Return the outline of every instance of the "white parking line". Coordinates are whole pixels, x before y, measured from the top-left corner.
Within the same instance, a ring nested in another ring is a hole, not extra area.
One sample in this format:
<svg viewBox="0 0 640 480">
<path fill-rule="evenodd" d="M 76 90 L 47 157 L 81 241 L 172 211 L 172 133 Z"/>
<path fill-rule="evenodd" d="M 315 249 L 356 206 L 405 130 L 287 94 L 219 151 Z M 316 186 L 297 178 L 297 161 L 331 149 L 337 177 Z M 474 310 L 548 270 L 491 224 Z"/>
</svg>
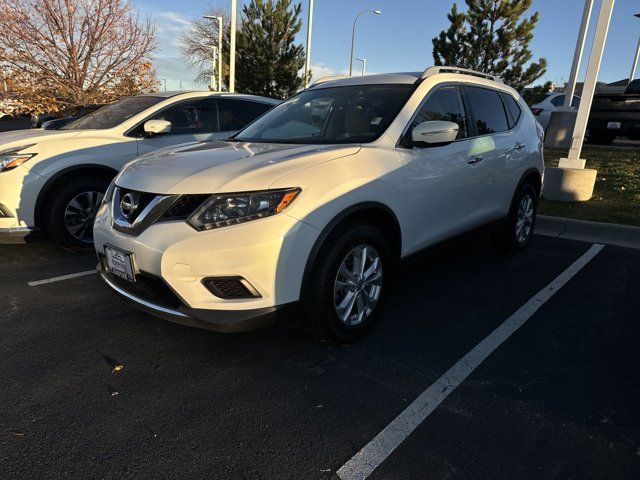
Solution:
<svg viewBox="0 0 640 480">
<path fill-rule="evenodd" d="M 477 345 L 430 386 L 386 427 L 336 472 L 341 480 L 362 480 L 367 478 L 414 430 L 496 349 L 518 329 L 548 300 L 600 252 L 605 246 L 600 244 L 593 244 L 587 251 L 548 285 L 540 291 Z"/>
<path fill-rule="evenodd" d="M 34 281 L 28 282 L 28 286 L 35 286 L 52 283 L 56 282 L 70 279 L 98 273 L 96 269 L 92 270 L 84 271 L 65 275 Z"/>
</svg>

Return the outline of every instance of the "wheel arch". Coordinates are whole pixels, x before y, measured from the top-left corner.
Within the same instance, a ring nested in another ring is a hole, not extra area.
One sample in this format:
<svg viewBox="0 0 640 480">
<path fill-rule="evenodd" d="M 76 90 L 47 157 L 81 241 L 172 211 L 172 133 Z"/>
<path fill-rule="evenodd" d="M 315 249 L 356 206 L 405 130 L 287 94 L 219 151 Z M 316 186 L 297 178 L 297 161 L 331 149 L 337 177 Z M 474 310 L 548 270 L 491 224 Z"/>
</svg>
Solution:
<svg viewBox="0 0 640 480">
<path fill-rule="evenodd" d="M 371 223 L 381 230 L 385 237 L 389 239 L 392 251 L 396 260 L 400 260 L 402 249 L 402 234 L 400 224 L 393 210 L 385 204 L 371 201 L 372 202 L 364 202 L 353 205 L 334 216 L 326 225 L 322 230 L 315 242 L 307 259 L 303 275 L 300 296 L 302 300 L 311 279 L 312 275 L 318 256 L 326 241 L 335 230 L 346 223 L 363 220 Z"/>
<path fill-rule="evenodd" d="M 515 196 L 522 186 L 526 183 L 530 183 L 534 186 L 539 198 L 541 193 L 542 183 L 542 178 L 541 174 L 538 169 L 534 168 L 528 168 L 522 175 L 519 181 L 516 189 L 513 196 Z"/>
<path fill-rule="evenodd" d="M 48 179 L 40 190 L 36 201 L 34 215 L 34 223 L 37 228 L 42 227 L 42 212 L 45 200 L 50 193 L 64 181 L 72 176 L 91 175 L 100 175 L 110 180 L 116 176 L 118 171 L 108 166 L 97 164 L 83 164 L 71 166 L 57 172 Z"/>
</svg>

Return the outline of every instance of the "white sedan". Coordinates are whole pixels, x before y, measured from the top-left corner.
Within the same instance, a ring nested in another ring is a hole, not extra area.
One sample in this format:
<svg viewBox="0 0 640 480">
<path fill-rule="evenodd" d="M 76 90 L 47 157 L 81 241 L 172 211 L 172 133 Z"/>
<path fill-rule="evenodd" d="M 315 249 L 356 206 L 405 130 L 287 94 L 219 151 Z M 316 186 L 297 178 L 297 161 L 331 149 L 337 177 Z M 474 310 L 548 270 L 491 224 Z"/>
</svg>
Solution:
<svg viewBox="0 0 640 480">
<path fill-rule="evenodd" d="M 560 109 L 564 104 L 566 97 L 564 93 L 558 93 L 550 92 L 543 100 L 530 106 L 532 112 L 542 127 L 546 130 L 550 119 L 551 113 Z M 580 96 L 574 96 L 572 101 L 571 108 L 574 112 L 578 109 L 580 102 Z"/>
<path fill-rule="evenodd" d="M 37 229 L 42 229 L 47 236 L 58 244 L 75 247 L 90 246 L 92 242 L 92 226 L 96 211 L 111 180 L 126 163 L 139 156 L 167 146 L 226 138 L 280 102 L 273 99 L 247 95 L 181 91 L 146 94 L 123 99 L 104 107 L 57 130 L 32 129 L 0 133 L 0 242 L 24 236 Z"/>
</svg>

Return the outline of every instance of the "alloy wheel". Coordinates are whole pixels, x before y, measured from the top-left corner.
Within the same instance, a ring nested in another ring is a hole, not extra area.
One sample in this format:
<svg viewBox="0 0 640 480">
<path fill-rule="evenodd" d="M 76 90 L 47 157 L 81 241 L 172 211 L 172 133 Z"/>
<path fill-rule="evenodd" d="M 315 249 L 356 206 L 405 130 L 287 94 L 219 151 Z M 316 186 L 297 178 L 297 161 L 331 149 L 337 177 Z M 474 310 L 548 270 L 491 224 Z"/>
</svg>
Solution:
<svg viewBox="0 0 640 480">
<path fill-rule="evenodd" d="M 368 245 L 360 245 L 353 248 L 343 259 L 338 270 L 335 281 L 333 294 L 335 311 L 340 321 L 346 325 L 351 326 L 359 325 L 371 315 L 380 297 L 382 285 L 382 260 L 376 249 Z"/>
<path fill-rule="evenodd" d="M 68 204 L 64 213 L 64 218 L 65 226 L 70 235 L 81 242 L 88 243 L 93 242 L 93 225 L 96 213 L 104 196 L 103 192 L 93 191 L 83 192 L 75 196 Z"/>
<path fill-rule="evenodd" d="M 519 205 L 516 220 L 516 238 L 519 244 L 523 245 L 527 242 L 532 233 L 534 218 L 534 200 L 530 194 L 525 194 L 522 198 Z"/>
</svg>

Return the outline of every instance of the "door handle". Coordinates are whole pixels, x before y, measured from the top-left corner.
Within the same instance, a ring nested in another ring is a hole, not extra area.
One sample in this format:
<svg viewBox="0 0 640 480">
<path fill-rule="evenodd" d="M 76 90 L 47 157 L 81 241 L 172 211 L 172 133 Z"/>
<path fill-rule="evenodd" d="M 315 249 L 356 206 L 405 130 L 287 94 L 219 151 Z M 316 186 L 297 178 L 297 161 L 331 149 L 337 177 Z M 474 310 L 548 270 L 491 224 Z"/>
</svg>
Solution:
<svg viewBox="0 0 640 480">
<path fill-rule="evenodd" d="M 524 148 L 525 148 L 525 144 L 521 142 L 516 142 L 515 146 L 515 150 L 520 150 Z"/>
<path fill-rule="evenodd" d="M 467 163 L 472 165 L 480 162 L 484 159 L 483 158 L 482 156 L 478 156 L 471 159 L 469 159 Z"/>
</svg>

